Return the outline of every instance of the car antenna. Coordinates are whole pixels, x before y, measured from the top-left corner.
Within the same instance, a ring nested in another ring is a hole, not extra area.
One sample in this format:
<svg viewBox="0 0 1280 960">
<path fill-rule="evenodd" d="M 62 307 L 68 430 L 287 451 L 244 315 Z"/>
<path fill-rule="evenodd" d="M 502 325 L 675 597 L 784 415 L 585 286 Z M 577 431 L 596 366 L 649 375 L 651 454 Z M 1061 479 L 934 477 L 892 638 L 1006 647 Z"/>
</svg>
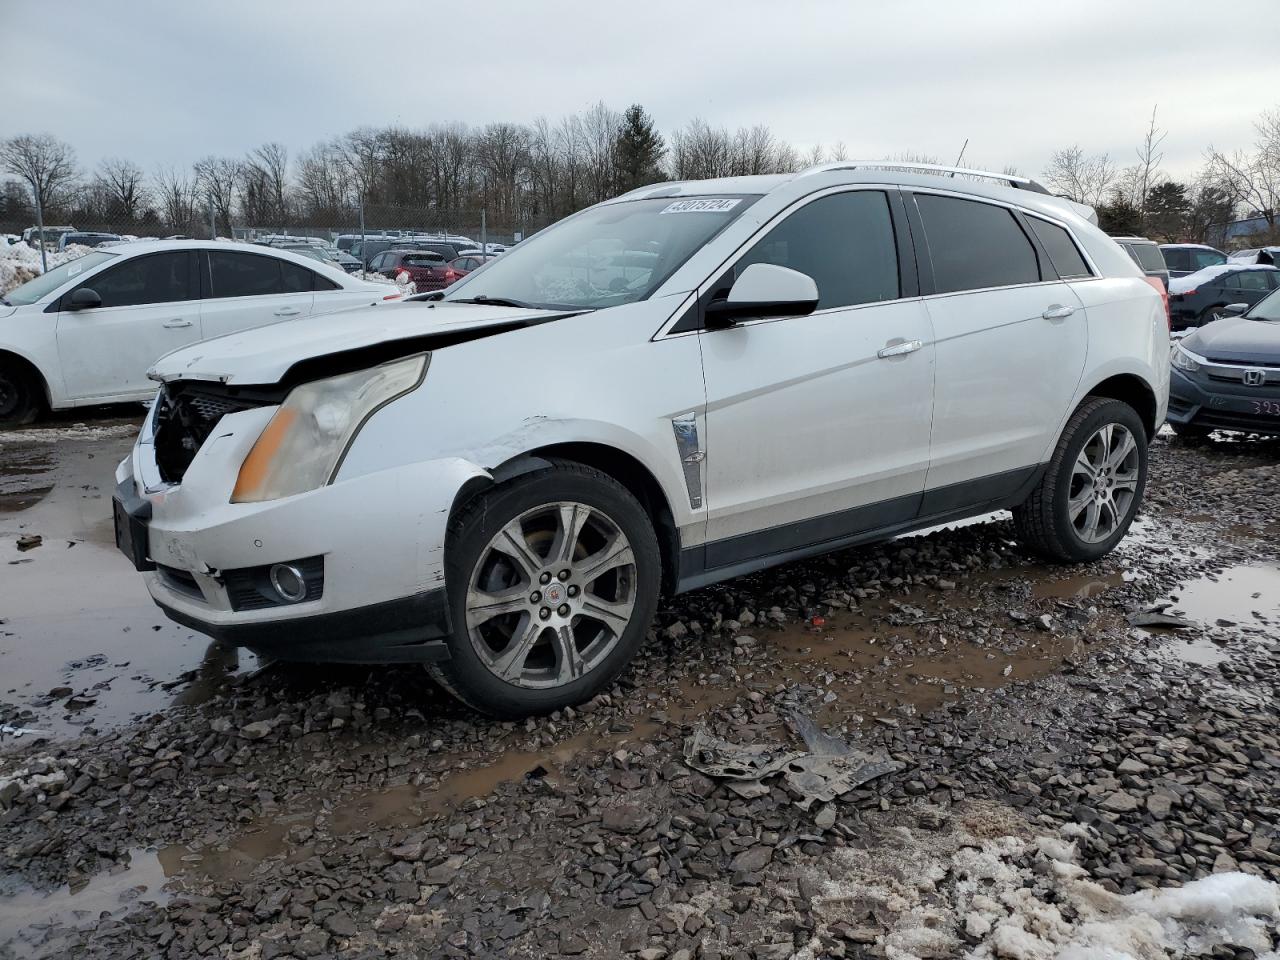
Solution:
<svg viewBox="0 0 1280 960">
<path fill-rule="evenodd" d="M 953 166 L 958 168 L 960 167 L 961 161 L 967 149 L 967 145 L 970 138 L 966 138 Z M 952 172 L 951 177 L 954 178 L 956 174 Z"/>
</svg>

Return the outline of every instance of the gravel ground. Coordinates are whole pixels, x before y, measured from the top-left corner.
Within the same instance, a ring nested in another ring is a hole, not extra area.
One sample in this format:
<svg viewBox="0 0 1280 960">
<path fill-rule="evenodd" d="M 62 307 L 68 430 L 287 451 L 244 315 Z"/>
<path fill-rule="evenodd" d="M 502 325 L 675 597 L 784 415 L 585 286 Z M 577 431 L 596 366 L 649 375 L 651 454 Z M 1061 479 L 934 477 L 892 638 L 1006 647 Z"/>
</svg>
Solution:
<svg viewBox="0 0 1280 960">
<path fill-rule="evenodd" d="M 0 737 L 0 957 L 638 957 L 648 960 L 732 957 L 1268 957 L 1280 941 L 1280 550 L 1276 545 L 1280 444 L 1220 441 L 1194 447 L 1162 436 L 1155 444 L 1145 513 L 1115 556 L 1087 568 L 1047 568 L 1022 555 L 1000 519 L 802 562 L 682 596 L 661 612 L 647 650 L 611 691 L 579 709 L 516 725 L 476 717 L 433 688 L 421 670 L 259 666 L 214 651 L 199 665 L 194 651 L 130 702 L 148 715 L 132 720 L 67 702 L 88 695 L 73 678 L 62 691 L 5 681 L 0 723 L 56 730 L 56 737 Z M 772 756 L 855 751 L 834 765 L 849 776 L 725 779 L 685 749 L 695 733 Z M 11 649 L 41 641 L 16 622 L 0 643 Z M 16 512 L 0 533 L 11 544 L 27 529 Z M 109 642 L 94 634 L 81 657 Z"/>
</svg>

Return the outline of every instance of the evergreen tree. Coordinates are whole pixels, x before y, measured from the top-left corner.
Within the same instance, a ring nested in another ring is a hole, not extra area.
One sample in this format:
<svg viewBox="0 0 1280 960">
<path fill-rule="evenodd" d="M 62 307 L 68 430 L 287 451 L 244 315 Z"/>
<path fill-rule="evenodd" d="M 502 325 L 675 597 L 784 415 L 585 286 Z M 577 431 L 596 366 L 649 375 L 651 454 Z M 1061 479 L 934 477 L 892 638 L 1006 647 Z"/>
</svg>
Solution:
<svg viewBox="0 0 1280 960">
<path fill-rule="evenodd" d="M 1116 196 L 1108 203 L 1100 204 L 1095 208 L 1099 219 L 1099 227 L 1109 235 L 1134 235 L 1140 231 L 1142 219 L 1140 211 L 1132 203 L 1120 196 Z"/>
<path fill-rule="evenodd" d="M 1149 237 L 1167 242 L 1173 242 L 1181 239 L 1187 228 L 1187 220 L 1191 205 L 1186 188 L 1183 184 L 1173 181 L 1168 181 L 1151 188 L 1147 193 L 1145 212 L 1145 229 Z"/>
<path fill-rule="evenodd" d="M 666 147 L 662 136 L 656 131 L 653 121 L 639 104 L 633 104 L 626 111 L 619 131 L 617 144 L 618 184 L 619 192 L 624 192 L 664 178 L 660 164 L 666 153 Z"/>
</svg>

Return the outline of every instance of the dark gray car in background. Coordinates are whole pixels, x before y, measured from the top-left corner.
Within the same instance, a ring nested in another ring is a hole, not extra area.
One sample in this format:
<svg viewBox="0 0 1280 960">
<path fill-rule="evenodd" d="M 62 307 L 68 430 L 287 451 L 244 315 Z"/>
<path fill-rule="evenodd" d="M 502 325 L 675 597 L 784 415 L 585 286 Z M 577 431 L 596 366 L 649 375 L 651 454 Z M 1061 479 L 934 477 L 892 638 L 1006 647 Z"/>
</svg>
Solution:
<svg viewBox="0 0 1280 960">
<path fill-rule="evenodd" d="M 1271 266 L 1255 266 L 1227 263 L 1176 279 L 1171 284 L 1169 302 L 1171 329 L 1178 330 L 1205 325 L 1213 320 L 1231 304 L 1255 305 L 1280 286 L 1280 270 Z"/>
<path fill-rule="evenodd" d="M 1172 347 L 1170 392 L 1167 420 L 1178 435 L 1186 437 L 1205 436 L 1214 428 L 1280 437 L 1280 292 L 1276 292 L 1249 308 L 1234 303 L 1225 309 L 1230 314 L 1201 327 L 1179 341 Z"/>
</svg>

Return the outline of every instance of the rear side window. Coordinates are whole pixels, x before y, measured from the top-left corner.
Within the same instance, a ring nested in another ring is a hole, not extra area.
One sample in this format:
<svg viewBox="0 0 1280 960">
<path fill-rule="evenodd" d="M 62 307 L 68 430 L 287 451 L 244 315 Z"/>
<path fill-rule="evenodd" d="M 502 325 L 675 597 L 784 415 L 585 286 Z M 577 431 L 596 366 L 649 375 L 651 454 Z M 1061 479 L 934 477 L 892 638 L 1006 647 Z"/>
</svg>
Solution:
<svg viewBox="0 0 1280 960">
<path fill-rule="evenodd" d="M 1264 291 L 1272 289 L 1268 276 L 1272 271 L 1251 270 L 1253 271 L 1239 271 L 1228 275 L 1224 286 L 1228 289 L 1235 289 L 1247 291 Z"/>
<path fill-rule="evenodd" d="M 924 226 L 933 267 L 936 292 L 941 293 L 1038 282 L 1041 278 L 1036 251 L 1012 213 L 1004 208 L 976 201 L 916 193 L 915 198 Z"/>
<path fill-rule="evenodd" d="M 1183 249 L 1166 249 L 1162 251 L 1165 263 L 1170 270 L 1185 271 L 1190 271 L 1194 269 L 1190 266 L 1191 260 L 1191 251 Z"/>
<path fill-rule="evenodd" d="M 284 292 L 280 267 L 281 261 L 275 258 L 238 252 L 222 251 L 208 251 L 210 271 L 211 297 L 219 298 L 278 294 Z"/>
<path fill-rule="evenodd" d="M 304 267 L 281 260 L 282 279 L 284 292 L 308 292 L 313 290 L 313 284 L 314 272 Z"/>
<path fill-rule="evenodd" d="M 84 285 L 99 293 L 103 307 L 130 306 L 197 299 L 191 293 L 188 252 L 182 251 L 133 258 L 117 266 L 99 273 Z"/>
<path fill-rule="evenodd" d="M 1027 219 L 1041 244 L 1045 249 L 1059 277 L 1066 279 L 1075 279 L 1092 275 L 1079 250 L 1068 232 L 1063 228 L 1034 216 L 1028 216 Z"/>
<path fill-rule="evenodd" d="M 753 263 L 767 263 L 787 267 L 808 275 L 816 282 L 819 293 L 818 310 L 895 299 L 901 294 L 893 227 L 887 197 L 881 191 L 855 191 L 824 196 L 795 211 L 765 236 L 734 266 L 735 278 Z"/>
<path fill-rule="evenodd" d="M 1151 244 L 1139 243 L 1132 244 L 1130 248 L 1139 265 L 1146 271 L 1164 271 L 1168 269 L 1163 256 L 1158 246 Z"/>
</svg>

